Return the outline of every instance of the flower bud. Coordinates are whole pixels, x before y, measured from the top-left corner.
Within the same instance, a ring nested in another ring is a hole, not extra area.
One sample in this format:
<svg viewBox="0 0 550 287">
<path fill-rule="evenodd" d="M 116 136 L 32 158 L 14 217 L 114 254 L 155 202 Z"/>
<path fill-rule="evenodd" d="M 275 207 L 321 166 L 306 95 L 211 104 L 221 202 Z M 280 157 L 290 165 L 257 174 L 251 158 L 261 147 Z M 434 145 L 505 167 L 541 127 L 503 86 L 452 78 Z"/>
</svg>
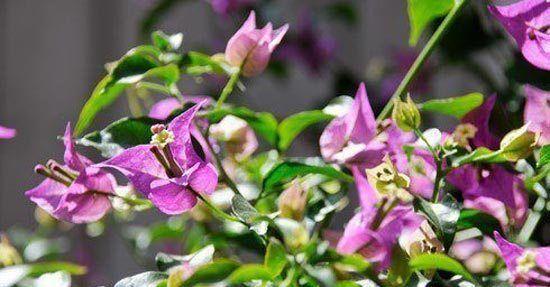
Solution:
<svg viewBox="0 0 550 287">
<path fill-rule="evenodd" d="M 405 102 L 399 99 L 394 100 L 394 107 L 392 113 L 392 120 L 396 123 L 398 127 L 404 131 L 410 131 L 419 127 L 421 122 L 420 112 L 411 98 L 409 94 Z"/>
<path fill-rule="evenodd" d="M 304 217 L 304 213 L 307 201 L 307 192 L 296 179 L 288 189 L 284 190 L 279 199 L 279 206 L 280 216 L 284 218 L 288 218 L 293 219 L 297 221 L 301 221 Z"/>
<path fill-rule="evenodd" d="M 303 224 L 291 219 L 283 218 L 276 218 L 275 222 L 279 229 L 283 234 L 284 241 L 286 246 L 293 250 L 297 250 L 306 245 L 310 241 L 309 232 Z"/>
<path fill-rule="evenodd" d="M 210 125 L 210 134 L 214 139 L 227 142 L 232 141 L 240 141 L 245 135 L 248 125 L 246 121 L 242 119 L 232 115 L 226 115 L 219 123 Z"/>
<path fill-rule="evenodd" d="M 0 235 L 0 267 L 5 266 L 9 266 L 13 265 L 22 264 L 22 259 L 18 252 L 10 243 L 6 235 Z"/>
<path fill-rule="evenodd" d="M 413 200 L 413 196 L 405 189 L 409 187 L 410 180 L 409 177 L 404 174 L 398 172 L 397 168 L 393 164 L 388 156 L 386 156 L 383 163 L 371 169 L 367 169 L 366 173 L 369 184 L 377 190 L 382 198 L 397 198 L 405 202 L 409 202 Z"/>
<path fill-rule="evenodd" d="M 540 133 L 536 133 L 528 130 L 529 123 L 518 129 L 512 131 L 505 135 L 500 144 L 500 148 L 501 154 L 504 158 L 510 161 L 516 161 L 527 157 L 531 154 L 535 147 L 540 136 Z"/>
</svg>

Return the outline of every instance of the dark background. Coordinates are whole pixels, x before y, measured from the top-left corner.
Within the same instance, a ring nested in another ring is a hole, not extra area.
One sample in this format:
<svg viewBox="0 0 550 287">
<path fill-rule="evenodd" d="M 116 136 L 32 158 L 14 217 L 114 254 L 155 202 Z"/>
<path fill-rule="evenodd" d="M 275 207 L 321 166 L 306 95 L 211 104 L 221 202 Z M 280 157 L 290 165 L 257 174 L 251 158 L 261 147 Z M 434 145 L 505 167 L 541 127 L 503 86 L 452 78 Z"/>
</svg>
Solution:
<svg viewBox="0 0 550 287">
<path fill-rule="evenodd" d="M 15 225 L 29 227 L 36 225 L 33 218 L 34 206 L 22 193 L 42 180 L 32 172 L 34 165 L 39 162 L 43 163 L 49 158 L 62 159 L 62 144 L 55 138 L 63 132 L 66 121 L 75 122 L 81 107 L 95 84 L 104 74 L 103 63 L 115 60 L 130 48 L 139 44 L 139 22 L 150 3 L 145 0 L 50 0 L 46 1 L 18 0 L 0 0 L 0 125 L 17 128 L 19 134 L 15 139 L 0 142 L 0 231 Z M 405 0 L 355 1 L 360 18 L 356 26 L 335 25 L 328 27 L 328 32 L 336 37 L 338 44 L 336 59 L 360 78 L 364 77 L 368 65 L 374 60 L 390 57 L 389 50 L 407 46 L 408 28 Z M 279 118 L 315 107 L 321 102 L 332 97 L 331 90 L 333 78 L 328 70 L 318 74 L 311 74 L 301 66 L 290 68 L 290 77 L 284 81 L 266 73 L 250 81 L 243 99 L 252 109 L 271 111 Z M 183 32 L 185 49 L 210 46 L 218 30 L 213 28 L 217 16 L 205 1 L 189 1 L 172 10 L 161 23 L 162 29 L 169 33 Z M 102 285 L 109 286 L 122 277 L 143 271 L 133 260 L 113 231 L 108 229 L 106 236 L 92 240 L 81 240 L 77 247 L 93 251 L 93 260 L 98 263 L 94 270 L 98 275 L 90 286 Z M 478 84 L 475 79 L 452 68 L 441 69 L 433 82 L 432 97 L 448 97 L 474 91 Z M 326 1 L 278 1 L 283 8 L 278 14 L 281 19 L 273 19 L 276 27 L 287 21 L 293 24 L 298 6 L 309 5 L 314 6 Z M 128 113 L 125 98 L 121 97 L 117 104 L 101 114 L 96 122 L 96 128 Z M 291 151 L 296 154 L 313 155 L 318 153 L 316 142 L 308 141 L 296 145 Z M 180 87 L 183 92 L 190 94 L 198 90 L 191 81 Z M 72 236 L 80 236 L 82 230 L 72 229 Z M 340 218 L 340 227 L 348 218 Z M 232 19 L 240 23 L 245 19 Z M 353 96 L 354 89 L 347 92 Z"/>
</svg>

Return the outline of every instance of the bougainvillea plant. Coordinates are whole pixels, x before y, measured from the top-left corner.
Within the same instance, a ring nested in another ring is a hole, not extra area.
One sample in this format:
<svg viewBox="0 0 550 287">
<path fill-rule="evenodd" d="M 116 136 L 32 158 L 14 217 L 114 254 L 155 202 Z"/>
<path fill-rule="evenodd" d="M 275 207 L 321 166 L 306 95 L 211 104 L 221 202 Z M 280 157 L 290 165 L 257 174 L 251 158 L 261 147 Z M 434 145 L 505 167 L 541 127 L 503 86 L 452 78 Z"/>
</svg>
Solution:
<svg viewBox="0 0 550 287">
<path fill-rule="evenodd" d="M 224 51 L 211 55 L 183 49 L 183 34 L 152 33 L 152 44 L 137 46 L 107 66 L 107 72 L 85 104 L 73 129 L 69 123 L 62 138 L 65 148 L 63 164 L 52 159 L 34 169 L 45 181 L 24 193 L 38 207 L 36 217 L 41 225 L 86 224 L 89 236 L 98 236 L 109 221 L 130 223 L 136 213 L 150 211 L 171 216 L 166 222 L 156 223 L 151 228 L 134 226 L 123 233 L 144 257 L 151 242 L 175 241 L 179 248 L 156 254 L 156 268 L 119 280 L 114 287 L 253 286 L 550 286 L 550 249 L 545 231 L 540 239 L 532 238 L 537 227 L 548 218 L 550 203 L 547 192 L 550 181 L 550 92 L 543 90 L 549 85 L 550 76 L 537 83 L 514 81 L 515 92 L 525 97 L 519 124 L 498 133 L 490 121 L 499 95 L 484 96 L 479 93 L 420 102 L 412 86 L 425 62 L 469 5 L 480 5 L 473 0 L 410 0 L 411 44 L 415 44 L 432 21 L 443 17 L 379 114 L 374 113 L 365 83 L 358 82 L 355 96 L 336 97 L 322 109 L 303 111 L 279 121 L 271 114 L 231 104 L 232 95 L 241 92 L 246 103 L 245 85 L 266 71 L 274 52 L 284 48 L 289 25 L 258 24 L 254 10 L 228 41 Z M 482 7 L 511 45 L 516 45 L 530 69 L 548 77 L 550 58 L 550 3 L 546 0 L 522 0 L 501 4 L 496 2 Z M 56 261 L 34 262 L 46 256 L 29 252 L 22 258 L 9 237 L 3 234 L 0 245 L 0 286 L 71 286 L 71 275 L 80 276 L 87 271 L 80 265 Z M 148 116 L 122 118 L 97 131 L 85 133 L 97 116 L 123 93 L 140 99 L 154 93 L 166 97 L 147 107 Z M 215 95 L 188 95 L 177 84 L 184 77 L 205 78 L 210 74 L 227 79 L 224 87 Z M 291 157 L 289 149 L 302 132 L 315 125 L 325 125 L 318 138 L 319 157 Z M 256 1 L 210 1 L 214 9 L 225 16 L 241 6 L 248 7 Z M 434 112 L 455 119 L 456 125 L 440 131 L 427 117 Z M 359 199 L 352 216 L 342 215 L 351 191 Z M 76 151 L 87 149 L 99 151 L 103 159 L 95 162 Z M 14 130 L 0 127 L 0 139 L 15 137 Z"/>
</svg>

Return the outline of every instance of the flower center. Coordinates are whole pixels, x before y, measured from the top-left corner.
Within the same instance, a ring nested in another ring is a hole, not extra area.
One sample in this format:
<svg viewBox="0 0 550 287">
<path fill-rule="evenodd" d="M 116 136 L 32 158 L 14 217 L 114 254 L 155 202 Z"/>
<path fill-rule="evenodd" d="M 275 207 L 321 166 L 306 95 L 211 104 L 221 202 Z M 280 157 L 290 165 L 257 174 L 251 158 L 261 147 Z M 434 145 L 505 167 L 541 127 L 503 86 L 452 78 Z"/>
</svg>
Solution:
<svg viewBox="0 0 550 287">
<path fill-rule="evenodd" d="M 66 167 L 64 167 L 59 164 L 54 160 L 50 159 L 45 166 L 40 164 L 35 167 L 35 172 L 67 186 L 70 186 L 74 180 L 78 177 L 79 173 L 72 170 Z"/>
<path fill-rule="evenodd" d="M 174 134 L 170 131 L 166 130 L 165 126 L 161 124 L 158 124 L 151 127 L 151 130 L 153 134 L 150 144 L 152 145 L 150 150 L 151 150 L 155 157 L 164 168 L 168 177 L 172 178 L 181 177 L 183 174 L 183 170 L 179 165 L 174 158 L 173 154 L 170 147 L 170 143 L 174 142 L 175 138 Z"/>
<path fill-rule="evenodd" d="M 517 271 L 520 273 L 524 274 L 528 272 L 537 266 L 535 261 L 536 255 L 534 252 L 530 251 L 526 251 L 519 257 L 518 257 L 516 261 L 517 265 Z"/>
</svg>

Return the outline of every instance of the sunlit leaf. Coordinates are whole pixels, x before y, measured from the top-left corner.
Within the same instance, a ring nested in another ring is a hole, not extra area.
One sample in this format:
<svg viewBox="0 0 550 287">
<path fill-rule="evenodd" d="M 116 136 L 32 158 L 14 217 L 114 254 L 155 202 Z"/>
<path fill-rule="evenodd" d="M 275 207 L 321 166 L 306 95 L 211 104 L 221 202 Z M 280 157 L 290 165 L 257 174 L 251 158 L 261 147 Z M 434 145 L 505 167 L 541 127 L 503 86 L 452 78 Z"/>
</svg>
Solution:
<svg viewBox="0 0 550 287">
<path fill-rule="evenodd" d="M 419 271 L 428 270 L 432 270 L 437 269 L 447 271 L 455 274 L 460 275 L 465 279 L 472 282 L 477 283 L 477 282 L 473 275 L 469 273 L 466 269 L 461 263 L 450 257 L 444 254 L 438 253 L 425 253 L 414 257 L 410 260 L 409 264 L 413 270 Z"/>
<path fill-rule="evenodd" d="M 200 283 L 216 283 L 225 279 L 238 268 L 240 264 L 234 261 L 227 259 L 218 259 L 213 262 L 200 267 L 183 283 L 182 287 L 190 287 Z"/>
<path fill-rule="evenodd" d="M 537 163 L 537 167 L 539 168 L 544 166 L 550 163 L 550 145 L 544 145 L 541 150 L 540 153 L 540 157 Z"/>
<path fill-rule="evenodd" d="M 454 4 L 454 0 L 408 0 L 408 11 L 410 27 L 410 32 L 409 43 L 411 46 L 415 46 L 427 25 L 438 18 L 446 15 L 452 8 Z"/>
<path fill-rule="evenodd" d="M 277 276 L 282 272 L 285 267 L 287 263 L 286 252 L 283 246 L 275 241 L 271 241 L 268 246 L 265 255 L 264 264 L 267 268 L 272 274 L 273 276 Z"/>
<path fill-rule="evenodd" d="M 146 272 L 140 274 L 129 277 L 121 280 L 114 285 L 114 287 L 157 287 L 160 282 L 165 281 L 168 277 L 167 273 L 160 272 Z"/>
<path fill-rule="evenodd" d="M 421 104 L 420 107 L 422 111 L 429 111 L 447 115 L 455 117 L 460 119 L 464 116 L 469 112 L 478 107 L 483 103 L 483 95 L 479 93 L 471 93 L 464 96 L 458 97 L 449 98 L 441 99 L 435 99 L 427 101 Z"/>
<path fill-rule="evenodd" d="M 232 284 L 240 284 L 254 280 L 260 280 L 269 281 L 274 277 L 272 273 L 268 268 L 263 265 L 255 264 L 247 264 L 242 266 L 237 269 L 229 276 L 228 281 Z"/>
</svg>

